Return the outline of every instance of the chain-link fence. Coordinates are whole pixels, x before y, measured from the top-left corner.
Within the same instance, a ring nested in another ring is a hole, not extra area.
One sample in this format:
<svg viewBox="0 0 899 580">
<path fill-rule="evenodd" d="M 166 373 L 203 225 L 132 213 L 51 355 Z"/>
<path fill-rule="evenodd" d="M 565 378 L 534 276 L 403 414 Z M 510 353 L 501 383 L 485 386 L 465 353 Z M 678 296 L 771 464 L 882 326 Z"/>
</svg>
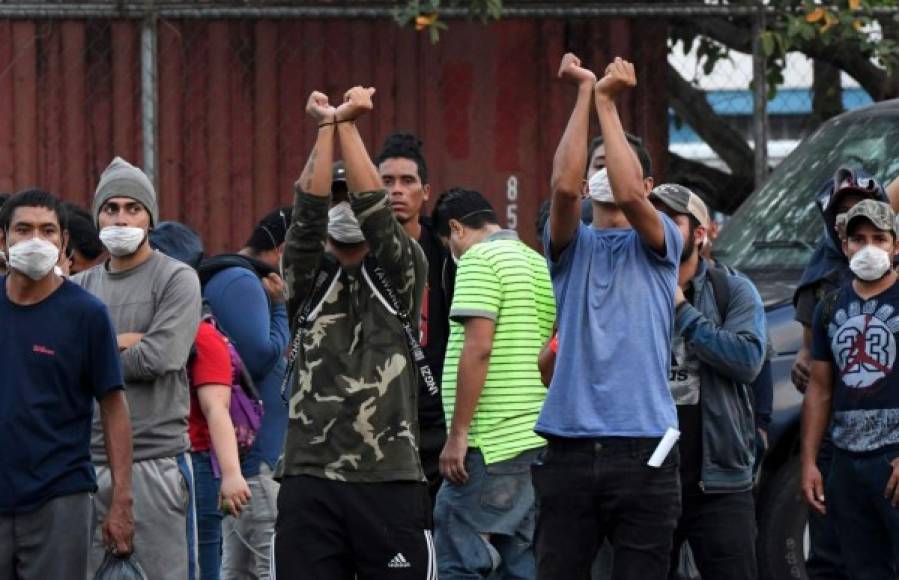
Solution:
<svg viewBox="0 0 899 580">
<path fill-rule="evenodd" d="M 488 25 L 452 19 L 437 45 L 413 29 L 397 27 L 388 3 L 344 7 L 276 5 L 268 2 L 206 3 L 201 9 L 187 3 L 78 2 L 54 4 L 27 2 L 0 2 L 0 191 L 37 184 L 86 205 L 100 172 L 115 154 L 144 166 L 159 188 L 163 217 L 184 221 L 199 229 L 212 252 L 236 247 L 246 237 L 255 219 L 291 198 L 291 189 L 316 133 L 302 112 L 307 94 L 316 88 L 336 99 L 353 83 L 377 86 L 376 112 L 359 123 L 362 134 L 373 154 L 385 136 L 394 130 L 411 130 L 423 138 L 436 189 L 461 184 L 485 189 L 511 225 L 531 227 L 540 201 L 546 198 L 553 151 L 566 121 L 573 95 L 553 79 L 559 56 L 572 49 L 597 71 L 618 53 L 637 62 L 640 83 L 634 97 L 620 104 L 626 127 L 647 140 L 661 176 L 689 177 L 702 166 L 751 181 L 759 169 L 753 146 L 762 134 L 770 160 L 776 164 L 812 127 L 816 63 L 796 53 L 789 53 L 776 94 L 760 108 L 757 95 L 770 89 L 758 81 L 752 50 L 717 48 L 678 40 L 686 22 L 754 15 L 753 7 L 667 4 L 569 5 L 564 2 L 539 8 L 510 2 L 502 21 Z M 836 72 L 844 108 L 871 102 L 863 88 Z M 715 173 L 697 176 L 696 183 L 714 182 Z"/>
</svg>

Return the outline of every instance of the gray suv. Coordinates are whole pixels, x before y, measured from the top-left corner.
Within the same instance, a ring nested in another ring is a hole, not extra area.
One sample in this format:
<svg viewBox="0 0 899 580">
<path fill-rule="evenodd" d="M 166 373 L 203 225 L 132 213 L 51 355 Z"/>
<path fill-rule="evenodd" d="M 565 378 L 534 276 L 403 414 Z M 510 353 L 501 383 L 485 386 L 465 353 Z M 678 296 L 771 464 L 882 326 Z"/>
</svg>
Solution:
<svg viewBox="0 0 899 580">
<path fill-rule="evenodd" d="M 841 115 L 824 124 L 781 163 L 762 187 L 751 195 L 724 227 L 713 250 L 717 259 L 746 273 L 756 284 L 765 303 L 770 333 L 776 353 L 773 363 L 774 383 L 774 413 L 769 435 L 770 449 L 763 463 L 757 502 L 759 532 L 758 551 L 760 580 L 807 579 L 804 562 L 808 547 L 806 528 L 807 510 L 800 496 L 799 435 L 799 418 L 802 396 L 791 383 L 790 371 L 801 341 L 801 326 L 793 320 L 792 296 L 804 268 L 823 231 L 823 223 L 813 197 L 841 164 L 861 165 L 885 185 L 899 174 L 899 100 L 891 100 Z"/>
</svg>

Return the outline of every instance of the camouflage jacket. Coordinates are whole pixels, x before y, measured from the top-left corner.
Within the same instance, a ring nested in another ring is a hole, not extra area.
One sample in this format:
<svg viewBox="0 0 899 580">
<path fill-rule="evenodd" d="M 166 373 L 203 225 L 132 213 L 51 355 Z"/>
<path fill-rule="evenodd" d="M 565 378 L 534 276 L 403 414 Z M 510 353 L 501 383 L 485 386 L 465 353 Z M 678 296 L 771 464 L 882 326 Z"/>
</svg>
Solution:
<svg viewBox="0 0 899 580">
<path fill-rule="evenodd" d="M 288 432 L 280 471 L 281 475 L 307 475 L 350 482 L 425 481 L 418 454 L 418 371 L 411 358 L 400 320 L 372 290 L 361 265 L 342 269 L 325 290 L 320 306 L 311 311 L 301 332 L 298 356 L 290 387 Z M 396 220 L 384 191 L 350 194 L 350 203 L 371 250 L 416 324 L 419 318 L 423 291 L 427 278 L 427 263 L 423 251 Z M 318 272 L 338 269 L 337 259 L 325 250 L 330 199 L 297 191 L 293 213 L 282 260 L 288 291 L 288 310 L 295 328 L 296 314 L 312 291 Z"/>
</svg>

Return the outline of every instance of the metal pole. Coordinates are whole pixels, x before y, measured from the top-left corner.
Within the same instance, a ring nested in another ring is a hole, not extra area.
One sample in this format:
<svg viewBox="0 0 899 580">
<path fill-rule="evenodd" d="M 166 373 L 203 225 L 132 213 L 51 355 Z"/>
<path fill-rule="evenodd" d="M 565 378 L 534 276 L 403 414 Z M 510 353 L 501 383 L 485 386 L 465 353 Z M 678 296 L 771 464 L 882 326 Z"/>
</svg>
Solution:
<svg viewBox="0 0 899 580">
<path fill-rule="evenodd" d="M 144 171 L 154 185 L 158 185 L 157 178 L 157 76 L 156 72 L 157 56 L 156 14 L 150 11 L 141 22 L 141 101 L 142 123 L 143 157 L 143 167 Z"/>
<path fill-rule="evenodd" d="M 767 96 L 767 82 L 766 57 L 761 39 L 766 27 L 766 13 L 764 5 L 761 1 L 756 18 L 753 21 L 753 127 L 754 149 L 754 183 L 757 188 L 764 182 L 768 172 L 768 153 L 767 149 L 768 137 Z"/>
<path fill-rule="evenodd" d="M 517 2 L 511 0 L 503 7 L 503 18 L 573 18 L 610 17 L 653 17 L 662 18 L 700 16 L 753 16 L 762 11 L 772 14 L 783 9 L 773 6 L 734 5 L 699 2 L 663 4 L 647 2 L 601 2 L 597 0 L 578 2 Z M 395 13 L 394 7 L 389 5 L 367 6 L 361 3 L 348 3 L 339 7 L 320 3 L 316 4 L 266 0 L 208 0 L 201 3 L 194 0 L 183 2 L 168 1 L 153 8 L 157 17 L 165 19 L 290 18 L 392 18 Z M 118 18 L 143 19 L 147 13 L 147 0 L 91 0 L 74 3 L 48 2 L 44 0 L 0 0 L 0 19 L 87 18 Z M 448 6 L 440 9 L 440 19 L 468 18 L 469 10 L 459 6 Z M 872 16 L 889 16 L 897 13 L 896 6 L 875 6 L 868 9 Z M 798 15 L 805 8 L 799 6 L 789 9 Z"/>
</svg>

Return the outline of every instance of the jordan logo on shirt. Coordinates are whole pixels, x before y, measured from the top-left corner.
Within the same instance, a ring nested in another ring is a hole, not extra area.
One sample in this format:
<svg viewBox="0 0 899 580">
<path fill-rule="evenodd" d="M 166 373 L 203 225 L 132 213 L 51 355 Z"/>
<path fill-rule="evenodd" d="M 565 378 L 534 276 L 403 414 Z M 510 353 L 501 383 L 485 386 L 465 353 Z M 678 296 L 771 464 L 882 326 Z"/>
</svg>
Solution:
<svg viewBox="0 0 899 580">
<path fill-rule="evenodd" d="M 899 316 L 890 318 L 894 311 L 893 307 L 886 304 L 877 309 L 877 300 L 871 300 L 862 304 L 858 301 L 850 302 L 848 309 L 837 310 L 828 331 L 832 338 L 831 346 L 839 372 L 845 385 L 851 388 L 862 389 L 870 387 L 892 372 L 897 356 L 897 342 L 894 334 L 899 331 Z"/>
</svg>

